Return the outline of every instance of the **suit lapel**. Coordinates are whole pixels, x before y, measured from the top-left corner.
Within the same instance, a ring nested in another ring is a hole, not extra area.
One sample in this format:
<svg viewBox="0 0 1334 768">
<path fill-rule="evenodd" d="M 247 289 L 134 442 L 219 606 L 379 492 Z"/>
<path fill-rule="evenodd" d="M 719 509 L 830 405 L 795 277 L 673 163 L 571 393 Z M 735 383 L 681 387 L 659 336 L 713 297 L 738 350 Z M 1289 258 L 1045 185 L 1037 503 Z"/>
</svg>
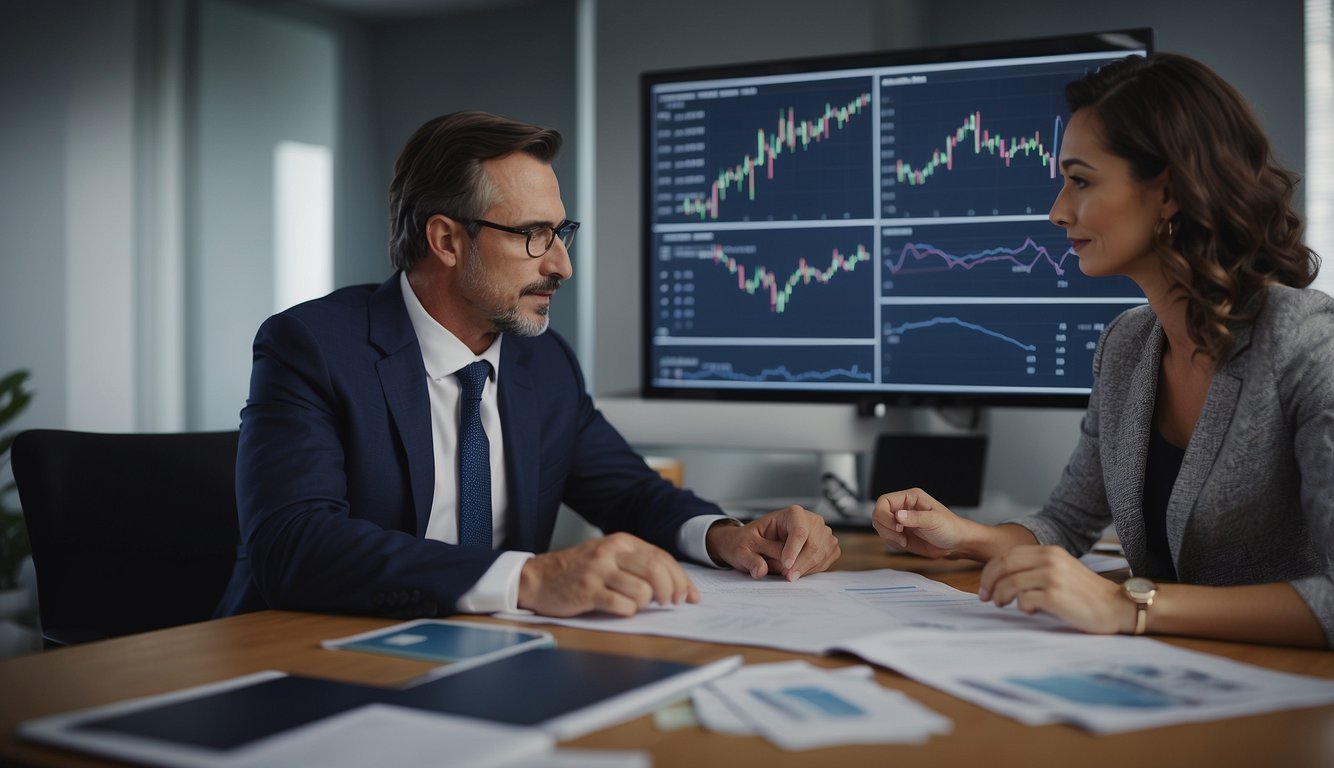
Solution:
<svg viewBox="0 0 1334 768">
<path fill-rule="evenodd" d="M 399 279 L 397 273 L 371 295 L 368 307 L 370 341 L 385 354 L 376 365 L 386 404 L 398 433 L 401 448 L 407 462 L 417 526 L 416 535 L 424 535 L 430 514 L 435 482 L 429 394 L 427 390 L 425 369 L 419 344 L 403 301 Z"/>
<path fill-rule="evenodd" d="M 1228 361 L 1213 377 L 1201 412 L 1184 455 L 1179 473 L 1170 498 L 1167 513 L 1167 535 L 1174 563 L 1179 561 L 1180 546 L 1190 517 L 1201 495 L 1202 489 L 1218 456 L 1235 414 L 1243 383 L 1244 358 L 1250 345 L 1251 327 L 1247 325 L 1235 330 L 1233 352 Z"/>
<path fill-rule="evenodd" d="M 505 548 L 534 551 L 538 548 L 535 513 L 537 505 L 540 453 L 540 416 L 535 397 L 536 393 L 527 351 L 517 338 L 509 337 L 501 347 L 501 368 L 498 378 L 498 403 L 504 438 L 509 495 L 511 530 L 504 544 Z"/>
<path fill-rule="evenodd" d="M 1117 442 L 1111 452 L 1117 467 L 1113 475 L 1122 481 L 1108 484 L 1107 489 L 1115 523 L 1127 558 L 1131 564 L 1146 562 L 1146 536 L 1143 515 L 1143 482 L 1147 458 L 1149 431 L 1152 425 L 1163 339 L 1162 327 L 1155 321 L 1130 381 L 1128 395 L 1119 426 L 1115 431 Z"/>
</svg>

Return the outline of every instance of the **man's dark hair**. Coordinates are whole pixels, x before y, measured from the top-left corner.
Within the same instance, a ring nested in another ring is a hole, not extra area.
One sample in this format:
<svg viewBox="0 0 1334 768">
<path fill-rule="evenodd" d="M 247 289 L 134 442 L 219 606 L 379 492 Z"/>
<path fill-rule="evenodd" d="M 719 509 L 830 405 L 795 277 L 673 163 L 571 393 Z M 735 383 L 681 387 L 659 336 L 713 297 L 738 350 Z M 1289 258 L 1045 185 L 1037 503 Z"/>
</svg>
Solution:
<svg viewBox="0 0 1334 768">
<path fill-rule="evenodd" d="M 390 262 L 397 269 L 407 269 L 427 255 L 426 222 L 433 215 L 440 214 L 457 219 L 479 219 L 496 202 L 497 190 L 482 166 L 483 161 L 520 151 L 551 164 L 560 150 L 562 139 L 557 131 L 478 111 L 464 111 L 437 117 L 422 125 L 406 143 L 396 162 L 394 178 L 390 186 Z"/>
</svg>

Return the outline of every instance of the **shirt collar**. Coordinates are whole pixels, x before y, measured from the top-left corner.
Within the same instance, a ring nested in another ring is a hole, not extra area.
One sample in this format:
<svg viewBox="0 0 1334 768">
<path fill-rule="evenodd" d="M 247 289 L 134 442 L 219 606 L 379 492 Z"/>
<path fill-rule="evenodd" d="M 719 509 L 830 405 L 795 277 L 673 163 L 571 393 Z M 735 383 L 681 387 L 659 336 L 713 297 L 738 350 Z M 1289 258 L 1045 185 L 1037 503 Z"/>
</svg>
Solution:
<svg viewBox="0 0 1334 768">
<path fill-rule="evenodd" d="M 451 376 L 467 365 L 478 360 L 487 360 L 491 365 L 490 379 L 494 382 L 498 380 L 500 353 L 503 334 L 498 333 L 492 344 L 479 355 L 474 353 L 450 331 L 429 315 L 411 288 L 406 272 L 400 272 L 400 286 L 407 311 L 420 345 L 428 377 L 437 380 Z"/>
</svg>

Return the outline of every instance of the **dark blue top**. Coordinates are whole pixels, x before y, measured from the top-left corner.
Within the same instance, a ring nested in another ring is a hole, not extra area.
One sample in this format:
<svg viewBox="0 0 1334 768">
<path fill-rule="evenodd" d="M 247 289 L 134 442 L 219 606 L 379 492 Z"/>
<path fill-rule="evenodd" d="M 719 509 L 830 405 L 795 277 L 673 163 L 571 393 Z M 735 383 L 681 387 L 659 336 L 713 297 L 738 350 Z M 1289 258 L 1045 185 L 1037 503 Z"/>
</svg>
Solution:
<svg viewBox="0 0 1334 768">
<path fill-rule="evenodd" d="M 1176 572 L 1168 543 L 1166 517 L 1167 506 L 1183 460 L 1185 449 L 1179 448 L 1166 440 L 1155 425 L 1151 427 L 1146 464 L 1143 494 L 1143 510 L 1149 568 L 1147 573 L 1139 574 L 1150 578 L 1176 581 Z"/>
</svg>

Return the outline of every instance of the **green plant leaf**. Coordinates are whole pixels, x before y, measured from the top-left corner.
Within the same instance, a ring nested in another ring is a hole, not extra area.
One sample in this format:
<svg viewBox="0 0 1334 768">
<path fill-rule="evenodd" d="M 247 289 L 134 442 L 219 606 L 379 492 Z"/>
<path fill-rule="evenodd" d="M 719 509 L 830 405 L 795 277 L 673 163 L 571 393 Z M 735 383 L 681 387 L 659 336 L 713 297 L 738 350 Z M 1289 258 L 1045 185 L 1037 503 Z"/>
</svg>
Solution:
<svg viewBox="0 0 1334 768">
<path fill-rule="evenodd" d="M 14 418 L 26 407 L 32 398 L 32 394 L 25 390 L 23 386 L 29 375 L 28 370 L 17 370 L 0 379 L 0 425 L 6 424 Z"/>
</svg>

